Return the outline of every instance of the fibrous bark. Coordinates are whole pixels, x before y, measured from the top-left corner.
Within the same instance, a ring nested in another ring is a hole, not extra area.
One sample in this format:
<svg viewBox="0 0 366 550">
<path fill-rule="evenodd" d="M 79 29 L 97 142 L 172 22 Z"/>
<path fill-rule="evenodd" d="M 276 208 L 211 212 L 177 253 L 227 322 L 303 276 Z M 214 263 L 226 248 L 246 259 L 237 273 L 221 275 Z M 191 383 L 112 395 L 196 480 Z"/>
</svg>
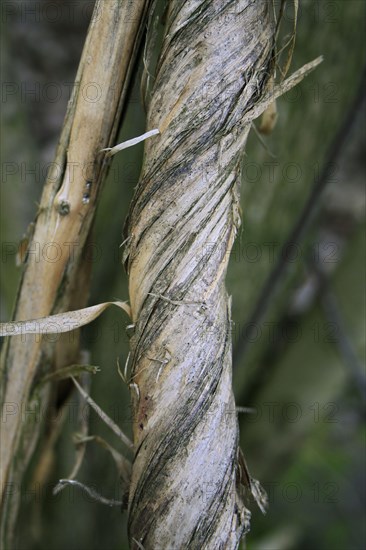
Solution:
<svg viewBox="0 0 366 550">
<path fill-rule="evenodd" d="M 230 251 L 240 223 L 239 201 L 240 163 L 249 129 L 273 71 L 273 26 L 270 14 L 270 2 L 259 0 L 176 0 L 169 5 L 166 30 L 148 114 L 148 128 L 159 128 L 162 135 L 147 142 L 142 174 L 134 196 L 127 225 L 126 265 L 129 275 L 129 290 L 135 331 L 131 341 L 132 396 L 135 452 L 129 501 L 129 536 L 132 547 L 157 548 L 236 548 L 249 525 L 250 512 L 244 506 L 239 485 L 238 458 L 238 426 L 231 381 L 232 362 L 230 300 L 225 289 L 225 277 Z"/>
</svg>

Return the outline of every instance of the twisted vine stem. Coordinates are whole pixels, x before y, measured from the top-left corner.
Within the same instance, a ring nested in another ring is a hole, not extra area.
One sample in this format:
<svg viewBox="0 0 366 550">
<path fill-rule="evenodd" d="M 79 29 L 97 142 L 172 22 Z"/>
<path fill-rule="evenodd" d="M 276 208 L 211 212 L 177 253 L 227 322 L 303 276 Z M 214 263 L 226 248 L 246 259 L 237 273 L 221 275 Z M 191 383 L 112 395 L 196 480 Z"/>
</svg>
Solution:
<svg viewBox="0 0 366 550">
<path fill-rule="evenodd" d="M 268 81 L 273 72 L 274 25 L 271 18 L 269 2 L 262 0 L 176 0 L 169 5 L 167 25 L 148 114 L 148 128 L 159 128 L 161 135 L 147 142 L 142 174 L 134 196 L 127 225 L 128 241 L 126 256 L 131 307 L 135 330 L 131 340 L 132 395 L 135 452 L 129 501 L 129 535 L 132 548 L 236 548 L 243 534 L 248 530 L 250 514 L 243 502 L 238 469 L 238 425 L 232 388 L 232 365 L 230 300 L 225 289 L 225 277 L 229 256 L 240 222 L 239 195 L 241 158 L 251 123 L 266 92 Z"/>
</svg>

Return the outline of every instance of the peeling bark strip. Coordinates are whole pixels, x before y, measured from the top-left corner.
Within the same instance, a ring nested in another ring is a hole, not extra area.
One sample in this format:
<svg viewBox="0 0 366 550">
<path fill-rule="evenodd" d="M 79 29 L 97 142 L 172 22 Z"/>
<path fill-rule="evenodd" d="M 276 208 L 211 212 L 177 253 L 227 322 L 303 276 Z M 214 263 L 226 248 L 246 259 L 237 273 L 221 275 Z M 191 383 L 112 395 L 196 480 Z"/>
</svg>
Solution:
<svg viewBox="0 0 366 550">
<path fill-rule="evenodd" d="M 132 316 L 136 326 L 131 343 L 135 456 L 129 502 L 129 535 L 132 548 L 188 548 L 201 549 L 236 548 L 249 526 L 250 513 L 243 504 L 238 487 L 238 426 L 231 381 L 230 302 L 224 284 L 229 255 L 240 222 L 239 205 L 240 161 L 255 109 L 265 93 L 268 79 L 272 73 L 274 31 L 270 15 L 270 2 L 262 0 L 175 0 L 170 3 L 166 32 L 149 110 L 147 128 L 160 128 L 161 135 L 147 142 L 143 170 L 133 201 L 127 226 L 129 238 L 126 254 Z"/>
</svg>

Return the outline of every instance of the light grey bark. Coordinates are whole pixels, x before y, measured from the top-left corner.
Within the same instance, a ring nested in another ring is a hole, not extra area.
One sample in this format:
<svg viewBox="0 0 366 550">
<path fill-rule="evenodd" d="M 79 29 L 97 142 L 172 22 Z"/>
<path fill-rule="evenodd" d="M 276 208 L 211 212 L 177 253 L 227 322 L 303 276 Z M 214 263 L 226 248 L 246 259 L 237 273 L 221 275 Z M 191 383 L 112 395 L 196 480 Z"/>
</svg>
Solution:
<svg viewBox="0 0 366 550">
<path fill-rule="evenodd" d="M 232 370 L 230 301 L 225 288 L 225 277 L 230 251 L 240 224 L 239 193 L 241 157 L 255 109 L 265 94 L 273 68 L 274 34 L 270 2 L 242 0 L 186 1 L 170 2 L 166 30 L 148 114 L 148 129 L 159 128 L 162 135 L 147 141 L 143 170 L 131 207 L 127 228 L 126 261 L 133 321 L 136 326 L 131 342 L 132 396 L 135 452 L 129 501 L 129 536 L 132 547 L 157 548 L 236 548 L 249 526 L 250 514 L 243 503 L 238 470 L 238 427 L 231 381 Z"/>
</svg>

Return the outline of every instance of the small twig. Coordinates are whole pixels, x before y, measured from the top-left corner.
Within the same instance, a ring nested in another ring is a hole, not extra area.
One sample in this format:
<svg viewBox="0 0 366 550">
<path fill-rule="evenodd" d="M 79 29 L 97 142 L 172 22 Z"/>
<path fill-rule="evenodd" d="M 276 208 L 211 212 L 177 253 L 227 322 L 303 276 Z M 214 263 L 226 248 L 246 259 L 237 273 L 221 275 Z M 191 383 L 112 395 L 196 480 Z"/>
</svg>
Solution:
<svg viewBox="0 0 366 550">
<path fill-rule="evenodd" d="M 101 437 L 96 435 L 87 436 L 83 437 L 82 434 L 75 434 L 74 438 L 77 445 L 85 445 L 89 442 L 95 442 L 100 446 L 108 451 L 113 459 L 119 475 L 124 483 L 126 489 L 128 488 L 131 480 L 131 462 L 126 458 L 111 445 L 105 440 Z M 76 475 L 70 475 L 68 479 L 73 479 Z"/>
<path fill-rule="evenodd" d="M 127 375 L 128 365 L 131 353 L 129 351 L 125 364 L 124 370 L 123 374 L 120 367 L 119 358 L 117 358 L 117 367 L 118 373 L 125 384 L 127 385 L 129 384 L 129 380 L 127 380 Z"/>
<path fill-rule="evenodd" d="M 91 497 L 95 501 L 108 506 L 112 507 L 117 506 L 121 507 L 124 504 L 123 501 L 119 501 L 112 499 L 108 499 L 104 497 L 92 488 L 85 485 L 76 480 L 70 479 L 60 479 L 58 483 L 53 490 L 53 494 L 56 495 L 62 490 L 65 485 L 69 485 L 76 486 Z"/>
<path fill-rule="evenodd" d="M 239 413 L 254 414 L 257 412 L 255 408 L 247 407 L 237 406 L 236 409 L 237 412 Z"/>
<path fill-rule="evenodd" d="M 153 358 L 148 356 L 146 357 L 151 361 L 152 361 L 160 363 L 160 365 L 156 380 L 156 382 L 157 382 L 160 376 L 163 367 L 169 363 L 172 357 L 171 353 L 167 347 L 163 346 L 163 347 L 165 351 L 165 358 L 162 360 L 157 358 Z M 140 369 L 143 370 L 145 369 Z"/>
<path fill-rule="evenodd" d="M 50 373 L 46 375 L 40 380 L 39 385 L 44 384 L 48 382 L 53 382 L 66 379 L 70 377 L 70 375 L 76 376 L 80 376 L 84 373 L 97 374 L 100 370 L 100 366 L 78 364 L 74 364 L 57 370 Z"/>
<path fill-rule="evenodd" d="M 107 152 L 106 155 L 107 158 L 113 156 L 118 152 L 125 149 L 133 146 L 155 135 L 161 134 L 160 133 L 159 129 L 153 129 L 135 138 L 128 140 L 117 145 L 111 148 L 104 148 L 99 151 L 102 152 Z"/>
<path fill-rule="evenodd" d="M 140 398 L 140 392 L 139 387 L 137 383 L 130 383 L 129 386 L 130 389 L 134 389 L 135 392 L 137 396 L 139 402 Z"/>
<path fill-rule="evenodd" d="M 74 377 L 71 377 L 74 383 L 78 390 L 85 399 L 89 405 L 93 408 L 98 415 L 123 442 L 129 449 L 133 449 L 133 444 L 131 441 L 122 431 L 95 402 L 84 390 L 78 383 Z"/>
<path fill-rule="evenodd" d="M 138 547 L 141 550 L 145 550 L 144 546 L 138 541 L 134 538 L 132 537 L 133 542 L 135 542 L 135 543 Z"/>
<path fill-rule="evenodd" d="M 260 132 L 254 122 L 252 122 L 252 127 L 256 136 L 258 139 L 260 143 L 271 158 L 277 158 L 277 155 L 272 152 L 267 145 L 261 135 Z"/>
</svg>

